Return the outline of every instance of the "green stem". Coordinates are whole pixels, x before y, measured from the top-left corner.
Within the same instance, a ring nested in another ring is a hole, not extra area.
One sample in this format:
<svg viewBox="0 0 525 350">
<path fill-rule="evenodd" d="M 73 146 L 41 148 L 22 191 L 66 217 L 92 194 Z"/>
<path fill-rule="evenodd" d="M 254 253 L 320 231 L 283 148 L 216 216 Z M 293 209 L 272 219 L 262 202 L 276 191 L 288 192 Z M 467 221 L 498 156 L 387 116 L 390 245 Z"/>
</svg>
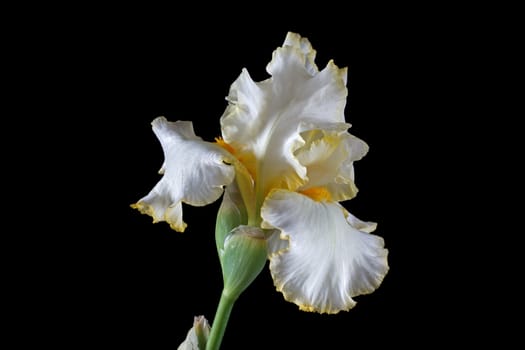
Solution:
<svg viewBox="0 0 525 350">
<path fill-rule="evenodd" d="M 226 327 L 232 310 L 234 305 L 235 299 L 227 295 L 223 291 L 218 306 L 206 347 L 206 350 L 219 350 Z"/>
</svg>

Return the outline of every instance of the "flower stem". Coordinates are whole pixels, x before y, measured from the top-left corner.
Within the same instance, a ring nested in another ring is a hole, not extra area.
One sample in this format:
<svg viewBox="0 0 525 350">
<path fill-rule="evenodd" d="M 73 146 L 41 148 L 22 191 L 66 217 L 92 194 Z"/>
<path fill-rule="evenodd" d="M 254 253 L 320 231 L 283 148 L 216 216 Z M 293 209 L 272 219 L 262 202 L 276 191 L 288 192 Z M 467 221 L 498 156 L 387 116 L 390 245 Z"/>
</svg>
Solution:
<svg viewBox="0 0 525 350">
<path fill-rule="evenodd" d="M 223 291 L 221 296 L 214 320 L 213 321 L 211 331 L 206 346 L 206 350 L 219 350 L 225 330 L 232 310 L 234 305 L 235 299 L 227 295 Z"/>
</svg>

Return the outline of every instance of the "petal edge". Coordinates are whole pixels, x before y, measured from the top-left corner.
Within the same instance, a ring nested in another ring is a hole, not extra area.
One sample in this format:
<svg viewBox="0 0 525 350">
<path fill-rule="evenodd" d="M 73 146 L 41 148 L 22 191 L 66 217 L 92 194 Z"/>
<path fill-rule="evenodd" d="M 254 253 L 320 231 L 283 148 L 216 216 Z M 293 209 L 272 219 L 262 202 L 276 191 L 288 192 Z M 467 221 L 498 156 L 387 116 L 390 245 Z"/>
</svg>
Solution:
<svg viewBox="0 0 525 350">
<path fill-rule="evenodd" d="M 285 299 L 298 305 L 301 310 L 323 313 L 337 313 L 343 310 L 348 310 L 355 306 L 354 296 L 371 293 L 380 285 L 389 268 L 387 261 L 388 250 L 384 249 L 384 242 L 382 238 L 357 229 L 351 225 L 356 219 L 348 214 L 344 208 L 335 202 L 316 202 L 303 195 L 283 190 L 276 190 L 271 192 L 264 204 L 261 212 L 264 228 L 275 228 L 281 230 L 281 237 L 289 240 L 289 248 L 270 256 L 270 268 L 276 289 L 284 294 Z"/>
</svg>

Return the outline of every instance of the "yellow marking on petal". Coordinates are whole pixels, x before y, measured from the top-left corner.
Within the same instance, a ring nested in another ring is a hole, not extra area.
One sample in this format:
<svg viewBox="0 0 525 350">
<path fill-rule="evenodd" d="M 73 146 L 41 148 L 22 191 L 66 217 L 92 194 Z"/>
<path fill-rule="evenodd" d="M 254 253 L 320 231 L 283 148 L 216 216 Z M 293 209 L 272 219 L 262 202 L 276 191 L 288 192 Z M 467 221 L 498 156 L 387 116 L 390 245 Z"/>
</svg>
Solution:
<svg viewBox="0 0 525 350">
<path fill-rule="evenodd" d="M 229 144 L 221 137 L 216 137 L 215 140 L 218 146 L 226 150 L 235 157 L 231 160 L 236 172 L 236 181 L 240 191 L 243 201 L 246 206 L 249 220 L 250 223 L 257 218 L 255 210 L 255 203 L 253 186 L 255 179 L 255 173 L 251 171 L 247 164 L 253 163 L 255 158 L 249 154 L 239 154 L 234 147 Z"/>
<path fill-rule="evenodd" d="M 333 201 L 330 192 L 324 187 L 313 187 L 304 190 L 298 191 L 301 193 L 305 195 L 318 202 L 325 201 Z"/>
<path fill-rule="evenodd" d="M 184 232 L 187 226 L 183 221 L 181 226 L 165 217 L 162 219 L 157 216 L 152 206 L 147 204 L 143 202 L 138 202 L 130 205 L 131 208 L 139 210 L 141 214 L 143 214 L 151 216 L 154 224 L 159 223 L 163 220 L 167 222 L 174 231 L 180 232 Z"/>
<path fill-rule="evenodd" d="M 153 219 L 153 223 L 157 223 L 161 221 L 157 218 L 153 209 L 151 206 L 146 204 L 142 202 L 136 202 L 138 203 L 130 204 L 131 208 L 139 210 L 141 214 L 150 215 Z"/>
<path fill-rule="evenodd" d="M 274 285 L 277 291 L 283 294 L 284 299 L 289 302 L 296 304 L 301 311 L 308 312 L 313 312 L 321 314 L 336 314 L 342 311 L 348 311 L 353 308 L 356 304 L 347 304 L 344 308 L 338 309 L 331 309 L 329 306 L 318 309 L 312 305 L 304 303 L 295 295 L 289 293 L 284 290 L 284 284 L 286 283 L 281 280 L 276 279 L 272 273 L 274 280 Z"/>
<path fill-rule="evenodd" d="M 298 305 L 300 310 L 303 311 L 310 312 L 314 312 L 315 310 L 316 309 L 312 306 L 308 305 Z"/>
<path fill-rule="evenodd" d="M 221 137 L 216 137 L 215 140 L 218 145 L 224 149 L 226 149 L 229 153 L 234 154 L 236 153 L 235 149 L 229 144 L 225 142 L 223 138 Z"/>
</svg>

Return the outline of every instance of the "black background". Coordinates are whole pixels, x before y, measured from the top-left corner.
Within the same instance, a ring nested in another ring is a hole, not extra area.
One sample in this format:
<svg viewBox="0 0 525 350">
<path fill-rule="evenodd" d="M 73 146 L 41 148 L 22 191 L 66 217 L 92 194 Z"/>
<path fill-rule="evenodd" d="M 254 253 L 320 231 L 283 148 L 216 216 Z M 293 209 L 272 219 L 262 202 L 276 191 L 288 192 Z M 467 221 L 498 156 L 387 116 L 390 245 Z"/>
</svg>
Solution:
<svg viewBox="0 0 525 350">
<path fill-rule="evenodd" d="M 216 25 L 194 16 L 183 22 L 184 12 L 145 14 L 137 8 L 132 12 L 120 11 L 87 15 L 82 12 L 46 26 L 46 31 L 32 31 L 29 53 L 38 53 L 42 59 L 30 66 L 36 81 L 32 88 L 39 91 L 50 90 L 37 104 L 56 113 L 56 124 L 69 148 L 53 147 L 47 154 L 62 154 L 45 198 L 56 197 L 56 188 L 61 188 L 54 215 L 46 217 L 50 228 L 58 233 L 39 238 L 47 247 L 39 264 L 31 267 L 30 283 L 37 296 L 26 290 L 27 320 L 40 331 L 37 337 L 45 343 L 75 347 L 82 345 L 123 347 L 134 346 L 154 349 L 174 348 L 184 339 L 195 315 L 204 315 L 212 322 L 223 283 L 214 241 L 215 219 L 220 200 L 203 208 L 184 206 L 184 219 L 188 226 L 185 233 L 174 232 L 164 223 L 152 225 L 151 219 L 128 206 L 144 196 L 161 179 L 157 172 L 163 160 L 161 147 L 150 128 L 150 121 L 163 114 L 168 120 L 192 120 L 196 134 L 209 141 L 220 134 L 219 119 L 226 106 L 225 95 L 244 66 L 256 82 L 268 78 L 265 68 L 275 48 L 281 45 L 288 30 L 308 38 L 317 52 L 316 64 L 322 69 L 331 58 L 339 67 L 349 67 L 346 119 L 352 124 L 350 132 L 366 141 L 371 149 L 366 157 L 355 164 L 359 196 L 343 204 L 360 219 L 378 222 L 377 234 L 385 238 L 391 269 L 380 288 L 371 295 L 356 297 L 357 307 L 333 316 L 301 312 L 276 292 L 267 268 L 236 302 L 223 343 L 223 349 L 310 348 L 319 341 L 321 348 L 351 348 L 384 344 L 423 347 L 427 344 L 448 343 L 451 338 L 464 333 L 462 326 L 467 309 L 462 284 L 457 284 L 456 272 L 462 273 L 461 267 L 450 269 L 458 248 L 449 243 L 449 234 L 441 226 L 456 219 L 448 209 L 436 215 L 431 203 L 446 196 L 447 174 L 436 166 L 450 151 L 436 140 L 443 135 L 452 142 L 455 130 L 446 126 L 448 110 L 440 102 L 455 97 L 447 95 L 449 59 L 456 54 L 455 46 L 442 50 L 446 24 L 431 20 L 427 11 L 415 18 L 400 8 L 347 14 L 340 8 L 322 21 L 316 20 L 314 10 L 307 18 L 281 14 L 258 20 L 249 14 L 226 16 Z M 51 156 L 47 164 L 55 166 Z"/>
</svg>

